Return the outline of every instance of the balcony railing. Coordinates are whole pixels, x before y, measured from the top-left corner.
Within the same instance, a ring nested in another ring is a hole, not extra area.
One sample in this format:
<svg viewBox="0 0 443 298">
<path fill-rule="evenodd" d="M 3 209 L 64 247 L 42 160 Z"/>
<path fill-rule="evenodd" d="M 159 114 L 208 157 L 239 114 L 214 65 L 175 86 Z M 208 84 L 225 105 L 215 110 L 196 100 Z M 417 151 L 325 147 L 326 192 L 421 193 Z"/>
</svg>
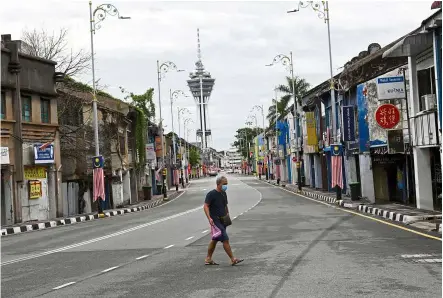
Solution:
<svg viewBox="0 0 443 298">
<path fill-rule="evenodd" d="M 413 131 L 414 133 L 413 138 L 414 142 L 413 145 L 419 147 L 427 147 L 436 146 L 440 145 L 440 138 L 438 129 L 438 125 L 437 110 L 427 110 L 419 113 L 415 116 L 410 118 L 414 122 Z"/>
</svg>

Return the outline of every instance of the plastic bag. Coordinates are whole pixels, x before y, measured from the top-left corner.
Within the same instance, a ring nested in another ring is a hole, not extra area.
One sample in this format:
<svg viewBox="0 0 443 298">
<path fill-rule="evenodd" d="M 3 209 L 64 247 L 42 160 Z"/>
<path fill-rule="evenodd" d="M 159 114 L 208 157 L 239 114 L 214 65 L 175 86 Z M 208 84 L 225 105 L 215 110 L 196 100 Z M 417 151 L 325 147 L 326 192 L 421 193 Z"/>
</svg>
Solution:
<svg viewBox="0 0 443 298">
<path fill-rule="evenodd" d="M 217 238 L 221 236 L 222 232 L 221 231 L 216 225 L 212 225 L 211 228 L 211 232 L 212 240 L 216 240 Z"/>
</svg>

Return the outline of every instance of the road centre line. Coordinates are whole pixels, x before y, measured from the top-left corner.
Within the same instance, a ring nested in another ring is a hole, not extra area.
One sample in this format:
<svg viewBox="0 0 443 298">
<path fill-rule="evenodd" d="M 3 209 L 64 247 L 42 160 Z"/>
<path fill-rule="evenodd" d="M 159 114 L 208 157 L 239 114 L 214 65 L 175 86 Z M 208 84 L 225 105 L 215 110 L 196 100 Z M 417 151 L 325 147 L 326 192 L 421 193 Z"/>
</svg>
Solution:
<svg viewBox="0 0 443 298">
<path fill-rule="evenodd" d="M 8 261 L 1 263 L 1 266 L 12 264 L 27 260 L 33 259 L 44 256 L 68 250 L 74 248 L 97 242 L 103 240 L 117 236 L 121 235 L 153 225 L 172 219 L 201 210 L 201 206 L 179 213 L 160 219 L 150 222 L 128 229 L 100 237 L 78 243 L 71 245 L 48 251 L 16 259 Z"/>
<path fill-rule="evenodd" d="M 208 232 L 210 230 L 206 230 L 202 231 L 202 234 L 204 234 Z"/>
<path fill-rule="evenodd" d="M 136 260 L 140 260 L 145 258 L 149 256 L 147 255 L 142 255 L 144 256 L 137 257 Z"/>
<path fill-rule="evenodd" d="M 113 266 L 115 267 L 111 267 L 100 272 L 105 273 L 111 271 L 118 268 L 120 266 Z"/>
<path fill-rule="evenodd" d="M 75 282 L 70 282 L 65 284 L 64 284 L 57 287 L 53 288 L 53 290 L 57 290 L 68 286 L 77 283 Z"/>
<path fill-rule="evenodd" d="M 164 247 L 164 249 L 167 249 L 173 247 L 175 245 L 171 245 Z"/>
<path fill-rule="evenodd" d="M 190 240 L 194 238 L 194 236 L 192 236 L 185 239 L 185 241 L 186 241 Z"/>
<path fill-rule="evenodd" d="M 332 207 L 339 210 L 362 217 L 388 225 L 406 231 L 432 239 L 440 241 L 442 241 L 442 239 L 438 237 L 419 232 L 414 230 L 410 229 L 388 222 L 375 218 L 356 212 L 338 207 L 325 202 L 322 202 L 294 192 L 290 191 L 286 189 L 275 186 L 272 187 L 274 187 L 299 196 L 312 201 L 331 207 Z"/>
</svg>

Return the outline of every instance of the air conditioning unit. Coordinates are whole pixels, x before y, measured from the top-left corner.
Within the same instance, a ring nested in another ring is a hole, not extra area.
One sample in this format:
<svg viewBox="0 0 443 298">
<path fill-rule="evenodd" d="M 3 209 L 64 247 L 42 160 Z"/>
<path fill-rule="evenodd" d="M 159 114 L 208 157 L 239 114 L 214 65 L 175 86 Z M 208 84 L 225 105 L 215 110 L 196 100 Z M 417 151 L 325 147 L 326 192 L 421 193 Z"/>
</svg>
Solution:
<svg viewBox="0 0 443 298">
<path fill-rule="evenodd" d="M 435 94 L 427 94 L 420 97 L 421 105 L 422 109 L 427 110 L 431 110 L 436 108 L 436 98 Z"/>
</svg>

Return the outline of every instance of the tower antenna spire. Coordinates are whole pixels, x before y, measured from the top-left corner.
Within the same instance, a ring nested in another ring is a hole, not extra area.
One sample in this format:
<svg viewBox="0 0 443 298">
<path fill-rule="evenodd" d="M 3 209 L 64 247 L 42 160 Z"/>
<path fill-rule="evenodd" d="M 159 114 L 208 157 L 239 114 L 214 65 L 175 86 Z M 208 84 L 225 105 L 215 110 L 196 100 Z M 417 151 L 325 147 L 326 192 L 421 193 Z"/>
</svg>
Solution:
<svg viewBox="0 0 443 298">
<path fill-rule="evenodd" d="M 197 28 L 197 44 L 198 42 L 197 51 L 197 56 L 199 61 L 201 61 L 202 55 L 201 57 L 201 52 L 200 37 L 199 28 Z"/>
</svg>

